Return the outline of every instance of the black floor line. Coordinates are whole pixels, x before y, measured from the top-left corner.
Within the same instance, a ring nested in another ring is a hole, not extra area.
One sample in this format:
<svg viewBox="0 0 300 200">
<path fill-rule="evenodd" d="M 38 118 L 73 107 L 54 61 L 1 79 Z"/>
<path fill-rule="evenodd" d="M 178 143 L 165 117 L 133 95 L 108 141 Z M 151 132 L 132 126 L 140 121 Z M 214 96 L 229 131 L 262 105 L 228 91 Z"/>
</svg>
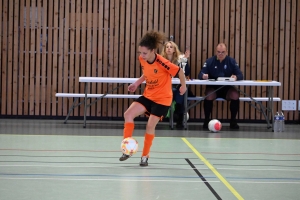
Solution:
<svg viewBox="0 0 300 200">
<path fill-rule="evenodd" d="M 190 161 L 190 160 L 186 158 L 185 160 L 187 161 L 187 162 L 201 179 L 210 190 L 218 200 L 221 200 L 222 199 L 212 187 L 206 180 L 202 175 L 197 169 Z"/>
</svg>

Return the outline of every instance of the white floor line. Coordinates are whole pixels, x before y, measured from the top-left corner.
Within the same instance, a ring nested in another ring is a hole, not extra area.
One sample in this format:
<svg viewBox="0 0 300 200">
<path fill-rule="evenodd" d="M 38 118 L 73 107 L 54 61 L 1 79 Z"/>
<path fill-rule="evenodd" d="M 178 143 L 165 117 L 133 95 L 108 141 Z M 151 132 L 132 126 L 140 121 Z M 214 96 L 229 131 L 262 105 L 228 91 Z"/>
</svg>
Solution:
<svg viewBox="0 0 300 200">
<path fill-rule="evenodd" d="M 109 181 L 128 182 L 174 182 L 191 183 L 208 182 L 210 183 L 215 182 L 213 183 L 218 183 L 221 181 L 204 181 L 200 180 L 196 181 L 175 180 L 169 180 L 147 179 L 142 179 L 144 180 L 138 179 L 98 179 L 89 179 L 81 178 L 83 179 L 73 178 L 75 179 L 67 178 L 52 178 L 34 177 L 25 177 L 27 178 L 19 177 L 10 178 L 8 177 L 0 177 L 0 180 L 49 180 L 68 181 Z"/>
<path fill-rule="evenodd" d="M 54 168 L 108 168 L 106 167 L 113 168 L 140 168 L 137 162 L 136 167 L 134 163 L 126 163 L 127 166 L 126 167 L 122 166 L 111 166 L 111 164 L 105 165 L 93 165 L 95 166 L 89 165 L 42 165 L 0 165 L 0 167 L 35 167 Z M 253 169 L 255 168 L 250 169 L 242 168 L 217 168 L 215 169 L 222 170 L 227 170 L 246 171 L 286 171 L 295 172 L 300 171 L 300 169 L 275 169 L 259 168 Z M 184 167 L 180 168 L 172 167 L 172 168 L 167 165 L 155 165 L 157 166 L 153 167 L 148 166 L 147 168 L 152 169 L 160 169 L 179 170 L 194 170 L 190 167 Z M 206 167 L 200 168 L 199 167 L 195 169 L 202 170 L 210 170 Z"/>
</svg>

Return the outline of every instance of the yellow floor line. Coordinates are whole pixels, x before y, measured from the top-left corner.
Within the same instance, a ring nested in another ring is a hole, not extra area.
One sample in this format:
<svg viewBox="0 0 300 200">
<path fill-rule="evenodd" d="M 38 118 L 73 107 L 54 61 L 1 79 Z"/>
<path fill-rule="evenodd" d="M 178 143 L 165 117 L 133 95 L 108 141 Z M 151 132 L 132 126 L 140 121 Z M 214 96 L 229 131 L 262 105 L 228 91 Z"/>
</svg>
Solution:
<svg viewBox="0 0 300 200">
<path fill-rule="evenodd" d="M 201 161 L 203 161 L 206 166 L 217 176 L 220 180 L 233 194 L 237 199 L 241 200 L 245 199 L 227 182 L 227 181 L 206 159 L 202 156 L 200 152 L 199 152 L 191 145 L 187 139 L 183 138 L 182 139 L 191 150 L 199 157 Z"/>
</svg>

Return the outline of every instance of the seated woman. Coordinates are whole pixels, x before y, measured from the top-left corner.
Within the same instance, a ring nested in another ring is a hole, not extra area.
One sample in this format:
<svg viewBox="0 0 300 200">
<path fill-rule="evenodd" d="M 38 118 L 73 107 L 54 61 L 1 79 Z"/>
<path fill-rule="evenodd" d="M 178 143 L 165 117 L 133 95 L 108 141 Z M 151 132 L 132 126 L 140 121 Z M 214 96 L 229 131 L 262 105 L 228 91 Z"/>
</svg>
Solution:
<svg viewBox="0 0 300 200">
<path fill-rule="evenodd" d="M 183 70 L 187 79 L 189 79 L 190 73 L 190 67 L 188 63 L 188 58 L 190 54 L 190 51 L 188 50 L 183 54 L 180 52 L 178 46 L 173 41 L 169 41 L 164 44 L 161 54 L 161 55 L 173 63 L 180 66 Z M 175 86 L 174 84 L 173 87 L 173 99 L 176 103 L 174 114 L 176 121 L 176 127 L 179 128 L 183 128 L 184 107 L 184 95 L 180 95 L 179 89 L 180 85 Z"/>
</svg>

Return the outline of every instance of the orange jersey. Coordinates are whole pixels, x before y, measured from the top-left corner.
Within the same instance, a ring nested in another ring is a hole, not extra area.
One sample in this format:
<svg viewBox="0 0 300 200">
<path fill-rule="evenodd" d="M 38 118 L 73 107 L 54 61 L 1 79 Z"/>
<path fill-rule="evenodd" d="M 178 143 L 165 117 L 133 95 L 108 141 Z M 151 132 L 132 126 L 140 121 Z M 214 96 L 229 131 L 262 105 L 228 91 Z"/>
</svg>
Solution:
<svg viewBox="0 0 300 200">
<path fill-rule="evenodd" d="M 143 96 L 159 104 L 169 106 L 171 105 L 173 96 L 172 89 L 172 77 L 174 77 L 179 73 L 180 67 L 170 62 L 170 61 L 158 54 L 157 53 L 154 63 L 149 63 L 140 57 L 139 59 L 143 73 L 146 83 L 146 87 L 144 91 Z"/>
</svg>

